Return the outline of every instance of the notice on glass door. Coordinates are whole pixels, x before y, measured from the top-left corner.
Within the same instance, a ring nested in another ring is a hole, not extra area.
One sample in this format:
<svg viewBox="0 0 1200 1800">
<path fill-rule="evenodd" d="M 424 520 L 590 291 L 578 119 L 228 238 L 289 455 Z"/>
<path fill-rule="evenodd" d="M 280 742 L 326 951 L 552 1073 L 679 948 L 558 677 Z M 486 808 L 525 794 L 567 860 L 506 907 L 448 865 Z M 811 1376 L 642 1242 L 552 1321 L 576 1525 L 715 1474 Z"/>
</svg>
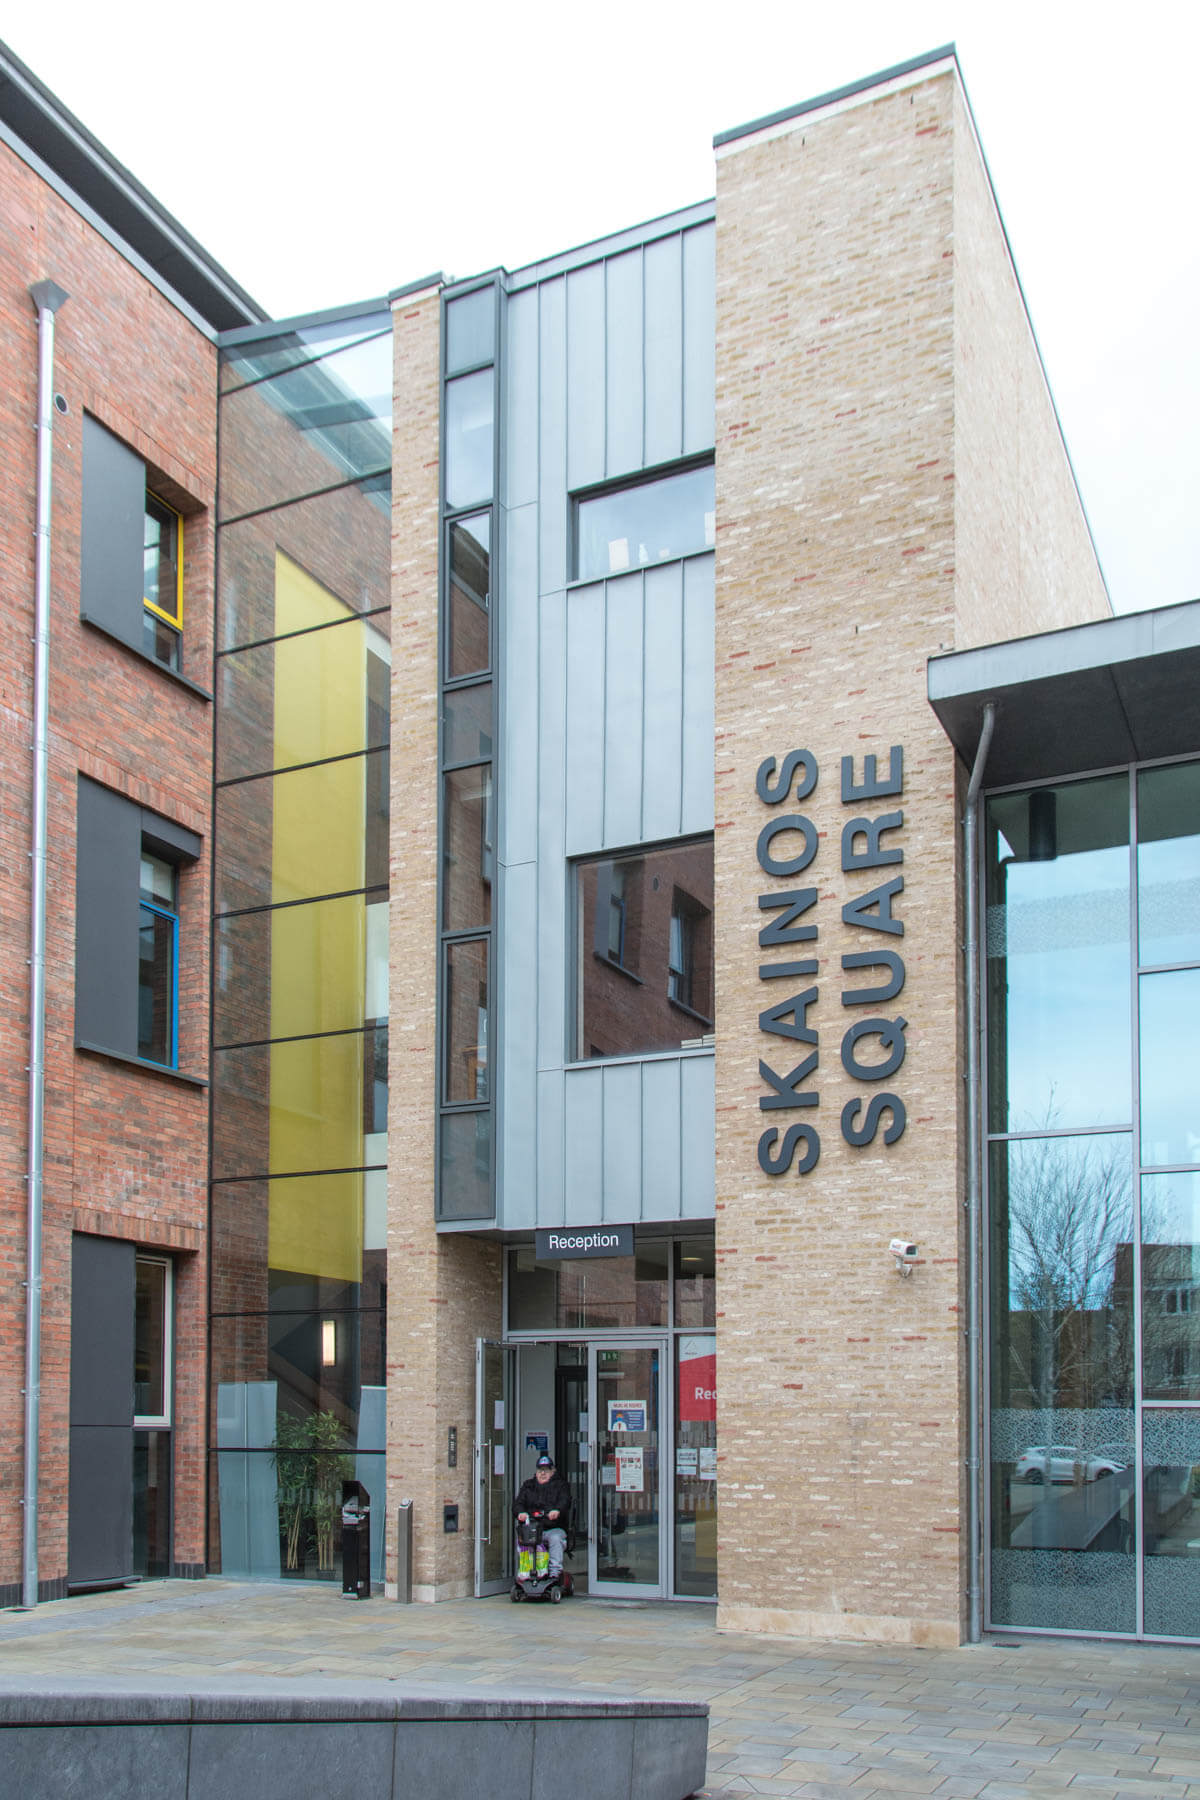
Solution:
<svg viewBox="0 0 1200 1800">
<path fill-rule="evenodd" d="M 678 1446 L 676 1450 L 676 1472 L 678 1476 L 695 1478 L 698 1470 L 698 1451 L 696 1447 Z"/>
<path fill-rule="evenodd" d="M 642 1492 L 644 1488 L 644 1449 L 640 1447 L 618 1448 L 616 1452 L 617 1490 L 623 1492 Z"/>
<path fill-rule="evenodd" d="M 716 1448 L 702 1446 L 699 1450 L 699 1468 L 698 1472 L 700 1480 L 716 1480 L 717 1476 L 716 1455 Z"/>
</svg>

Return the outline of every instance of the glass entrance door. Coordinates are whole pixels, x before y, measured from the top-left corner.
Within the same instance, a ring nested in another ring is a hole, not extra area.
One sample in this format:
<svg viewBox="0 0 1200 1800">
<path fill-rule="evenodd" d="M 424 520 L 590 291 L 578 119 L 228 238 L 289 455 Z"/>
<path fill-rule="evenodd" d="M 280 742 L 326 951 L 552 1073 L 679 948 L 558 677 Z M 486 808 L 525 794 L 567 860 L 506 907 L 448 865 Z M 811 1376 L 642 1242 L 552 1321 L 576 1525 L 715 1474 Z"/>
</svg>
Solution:
<svg viewBox="0 0 1200 1800">
<path fill-rule="evenodd" d="M 666 1562 L 659 1451 L 664 1426 L 664 1345 L 661 1339 L 608 1346 L 593 1342 L 589 1348 L 589 1403 L 592 1500 L 589 1551 L 589 1593 L 613 1597 L 657 1597 L 663 1593 Z"/>
<path fill-rule="evenodd" d="M 475 1596 L 501 1592 L 512 1580 L 512 1555 L 513 1533 L 510 1520 L 510 1449 L 513 1431 L 513 1351 L 505 1345 L 480 1339 L 476 1351 L 476 1414 L 474 1448 L 475 1472 Z"/>
</svg>

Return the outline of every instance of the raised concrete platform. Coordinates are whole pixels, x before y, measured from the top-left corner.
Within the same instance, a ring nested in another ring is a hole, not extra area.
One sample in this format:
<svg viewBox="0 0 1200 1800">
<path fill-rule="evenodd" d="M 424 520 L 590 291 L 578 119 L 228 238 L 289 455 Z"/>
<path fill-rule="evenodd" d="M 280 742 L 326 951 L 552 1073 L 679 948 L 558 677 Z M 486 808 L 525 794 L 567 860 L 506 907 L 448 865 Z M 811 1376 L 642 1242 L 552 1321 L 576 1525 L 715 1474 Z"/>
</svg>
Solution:
<svg viewBox="0 0 1200 1800">
<path fill-rule="evenodd" d="M 709 1708 L 698 1702 L 555 1695 L 524 1699 L 510 1694 L 403 1694 L 386 1682 L 309 1686 L 293 1680 L 261 1681 L 236 1688 L 174 1683 L 166 1692 L 35 1679 L 24 1692 L 0 1691 L 0 1796 L 37 1795 L 39 1800 L 96 1800 L 149 1793 L 161 1800 L 438 1800 L 684 1800 L 702 1787 L 705 1776 Z"/>
</svg>

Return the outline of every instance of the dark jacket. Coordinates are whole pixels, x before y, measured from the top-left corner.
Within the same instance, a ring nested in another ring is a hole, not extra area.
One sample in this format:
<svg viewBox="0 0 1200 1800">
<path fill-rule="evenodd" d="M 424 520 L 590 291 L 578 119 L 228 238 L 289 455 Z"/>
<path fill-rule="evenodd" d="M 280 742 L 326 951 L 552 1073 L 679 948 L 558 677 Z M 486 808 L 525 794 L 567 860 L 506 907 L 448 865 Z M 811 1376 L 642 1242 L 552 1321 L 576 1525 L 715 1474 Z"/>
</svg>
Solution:
<svg viewBox="0 0 1200 1800">
<path fill-rule="evenodd" d="M 532 1517 L 538 1513 L 545 1514 L 556 1509 L 560 1517 L 550 1522 L 556 1528 L 566 1528 L 571 1501 L 570 1490 L 566 1481 L 556 1470 L 545 1484 L 539 1484 L 535 1475 L 529 1476 L 519 1489 L 513 1501 L 514 1517 L 525 1511 Z"/>
</svg>

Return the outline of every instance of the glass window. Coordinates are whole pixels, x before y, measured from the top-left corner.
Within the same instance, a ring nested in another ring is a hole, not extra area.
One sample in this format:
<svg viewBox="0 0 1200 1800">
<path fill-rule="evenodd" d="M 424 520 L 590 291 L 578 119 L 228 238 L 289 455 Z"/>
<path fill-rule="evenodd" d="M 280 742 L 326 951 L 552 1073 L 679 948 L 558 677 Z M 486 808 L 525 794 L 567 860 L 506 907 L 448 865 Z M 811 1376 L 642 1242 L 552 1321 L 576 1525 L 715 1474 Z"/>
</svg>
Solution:
<svg viewBox="0 0 1200 1800">
<path fill-rule="evenodd" d="M 1200 761 L 1143 771 L 1138 778 L 1138 876 L 1140 963 L 1144 965 L 1200 961 Z"/>
<path fill-rule="evenodd" d="M 358 756 L 218 788 L 215 801 L 216 835 L 221 850 L 217 860 L 215 910 L 221 912 L 387 886 L 388 868 L 386 820 L 378 812 L 386 791 L 386 748 Z"/>
<path fill-rule="evenodd" d="M 490 513 L 481 513 L 452 524 L 449 531 L 450 553 L 449 609 L 447 628 L 446 679 L 452 680 L 486 671 L 490 666 L 489 608 L 490 602 Z"/>
<path fill-rule="evenodd" d="M 489 761 L 492 755 L 492 687 L 489 681 L 469 687 L 451 690 L 443 695 L 443 761 L 446 766 Z"/>
<path fill-rule="evenodd" d="M 715 474 L 711 464 L 576 500 L 575 511 L 575 575 L 579 580 L 600 578 L 710 548 L 715 545 Z"/>
<path fill-rule="evenodd" d="M 992 1623 L 1114 1633 L 1135 1630 L 1133 1224 L 1130 1136 L 1122 1133 L 1013 1141 L 991 1145 L 990 1190 L 992 1293 L 991 1422 Z"/>
<path fill-rule="evenodd" d="M 298 1311 L 350 1305 L 382 1306 L 386 1287 L 386 1168 L 218 1182 L 212 1189 L 213 1311 L 264 1312 L 270 1304 Z"/>
<path fill-rule="evenodd" d="M 1026 1131 L 1125 1123 L 1130 1119 L 1130 935 L 1128 779 L 1121 776 L 997 797 L 987 805 L 987 971 L 989 1032 L 989 1118 L 992 1131 Z"/>
<path fill-rule="evenodd" d="M 1200 1611 L 1200 1412 L 1148 1409 L 1143 1415 L 1144 1599 L 1146 1632 L 1155 1635 L 1195 1639 Z"/>
<path fill-rule="evenodd" d="M 677 1388 L 675 1468 L 675 1592 L 687 1595 L 715 1595 L 717 1586 L 717 1445 L 716 1334 L 680 1334 L 676 1339 L 676 1372 Z"/>
<path fill-rule="evenodd" d="M 224 652 L 323 623 L 336 623 L 352 615 L 376 614 L 390 605 L 390 473 L 260 514 L 222 528 L 218 558 L 219 648 Z M 256 772 L 266 766 L 260 761 L 243 770 L 228 770 L 223 773 Z M 246 716 L 241 714 L 238 727 L 245 730 Z"/>
<path fill-rule="evenodd" d="M 715 1242 L 710 1235 L 680 1239 L 675 1242 L 675 1289 L 674 1298 L 676 1327 L 715 1327 Z"/>
<path fill-rule="evenodd" d="M 366 1163 L 363 1082 L 368 1058 L 363 1032 L 351 1031 L 327 1037 L 300 1039 L 256 1047 L 215 1051 L 212 1064 L 213 1178 L 360 1168 Z M 341 1221 L 329 1223 L 357 1268 L 361 1225 L 346 1226 Z M 272 1254 L 272 1266 L 302 1266 Z"/>
<path fill-rule="evenodd" d="M 214 989 L 213 1043 L 223 1046 L 358 1028 L 366 1019 L 386 1013 L 387 977 L 387 900 L 381 889 L 370 893 L 283 908 L 228 916 L 215 922 L 217 977 Z"/>
<path fill-rule="evenodd" d="M 445 385 L 445 504 L 453 510 L 491 499 L 493 485 L 493 446 L 494 378 L 491 368 L 448 381 Z"/>
<path fill-rule="evenodd" d="M 1160 1400 L 1200 1400 L 1200 1171 L 1143 1176 L 1141 1180 L 1143 1387 L 1145 1398 Z"/>
<path fill-rule="evenodd" d="M 495 288 L 489 286 L 448 302 L 446 309 L 446 367 L 449 374 L 491 362 L 494 356 Z"/>
<path fill-rule="evenodd" d="M 447 943 L 443 1007 L 445 1041 L 444 1104 L 486 1102 L 489 1098 L 488 1039 L 488 939 L 480 938 Z"/>
<path fill-rule="evenodd" d="M 491 1192 L 491 1117 L 489 1109 L 456 1114 L 442 1114 L 440 1125 L 439 1214 L 442 1219 L 486 1219 L 492 1217 L 494 1209 Z"/>
<path fill-rule="evenodd" d="M 149 654 L 169 668 L 179 670 L 182 618 L 182 521 L 179 513 L 147 491 L 144 518 L 144 647 Z"/>
<path fill-rule="evenodd" d="M 491 766 L 478 765 L 448 772 L 444 778 L 443 847 L 443 927 L 448 931 L 468 930 L 490 925 L 494 858 Z"/>
<path fill-rule="evenodd" d="M 1200 1163 L 1200 1062 L 1195 1049 L 1196 1020 L 1200 1014 L 1200 968 L 1141 976 L 1139 984 L 1140 1030 L 1140 1096 L 1142 1163 L 1161 1165 Z"/>
<path fill-rule="evenodd" d="M 221 713 L 217 744 L 217 780 L 225 781 L 384 746 L 389 738 L 388 687 L 390 676 L 389 616 L 364 621 L 346 613 L 343 622 L 322 630 L 312 630 L 223 656 L 217 664 L 218 696 Z"/>
<path fill-rule="evenodd" d="M 667 1318 L 670 1241 L 664 1239 L 639 1243 L 634 1257 L 569 1259 L 538 1261 L 532 1246 L 513 1249 L 509 1262 L 509 1328 L 513 1330 L 636 1328 L 666 1326 Z"/>
<path fill-rule="evenodd" d="M 620 857 L 593 859 L 577 865 L 578 1021 L 577 1055 L 582 1059 L 658 1052 L 700 1045 L 713 1032 L 713 847 L 711 838 Z"/>
<path fill-rule="evenodd" d="M 169 1264 L 164 1260 L 139 1257 L 136 1261 L 135 1284 L 134 1395 L 135 1423 L 140 1426 L 169 1425 L 171 1415 L 171 1285 Z"/>
<path fill-rule="evenodd" d="M 177 1063 L 178 919 L 176 896 L 176 871 L 171 864 L 143 852 L 141 859 L 138 970 L 138 1057 L 172 1067 Z"/>
</svg>

